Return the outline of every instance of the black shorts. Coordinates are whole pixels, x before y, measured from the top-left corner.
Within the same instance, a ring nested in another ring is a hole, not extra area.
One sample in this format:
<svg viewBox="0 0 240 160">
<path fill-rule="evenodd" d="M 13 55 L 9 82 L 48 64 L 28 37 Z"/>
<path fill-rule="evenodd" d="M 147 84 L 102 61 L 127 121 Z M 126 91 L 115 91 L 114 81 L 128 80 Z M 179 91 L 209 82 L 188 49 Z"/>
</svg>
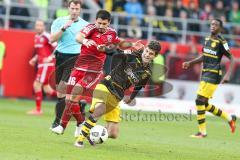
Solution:
<svg viewBox="0 0 240 160">
<path fill-rule="evenodd" d="M 58 85 L 61 80 L 65 82 L 69 81 L 68 80 L 75 63 L 75 62 L 77 59 L 79 54 L 64 54 L 57 51 L 55 52 L 56 60 L 56 85 L 57 83 Z"/>
</svg>

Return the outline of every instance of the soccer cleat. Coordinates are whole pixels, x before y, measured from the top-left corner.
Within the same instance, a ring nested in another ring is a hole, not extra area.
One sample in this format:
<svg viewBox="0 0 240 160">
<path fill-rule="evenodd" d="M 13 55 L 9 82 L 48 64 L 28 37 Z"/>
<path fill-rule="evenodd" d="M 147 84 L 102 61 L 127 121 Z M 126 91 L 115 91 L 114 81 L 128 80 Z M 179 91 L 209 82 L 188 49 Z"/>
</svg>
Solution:
<svg viewBox="0 0 240 160">
<path fill-rule="evenodd" d="M 49 129 L 51 130 L 59 125 L 59 123 L 55 122 L 54 121 Z"/>
<path fill-rule="evenodd" d="M 35 109 L 31 110 L 26 113 L 29 115 L 37 115 L 38 116 L 43 114 L 42 110 L 39 111 Z"/>
<path fill-rule="evenodd" d="M 207 136 L 207 134 L 204 134 L 200 132 L 197 133 L 190 136 L 192 138 L 206 138 Z"/>
<path fill-rule="evenodd" d="M 231 114 L 232 120 L 228 122 L 231 129 L 231 132 L 234 133 L 236 128 L 236 122 L 237 118 L 236 115 L 232 115 Z"/>
<path fill-rule="evenodd" d="M 79 148 L 83 148 L 84 146 L 83 142 L 81 141 L 77 141 L 74 143 L 74 147 L 75 146 Z"/>
<path fill-rule="evenodd" d="M 84 146 L 83 141 L 82 141 L 78 139 L 77 139 L 75 143 L 74 144 L 75 146 L 79 148 L 83 148 Z M 86 137 L 91 146 L 95 146 L 95 143 L 92 141 L 91 140 L 89 137 L 90 136 Z"/>
<path fill-rule="evenodd" d="M 63 134 L 64 132 L 64 128 L 60 125 L 56 126 L 58 127 L 52 128 L 52 132 L 56 134 Z"/>
</svg>

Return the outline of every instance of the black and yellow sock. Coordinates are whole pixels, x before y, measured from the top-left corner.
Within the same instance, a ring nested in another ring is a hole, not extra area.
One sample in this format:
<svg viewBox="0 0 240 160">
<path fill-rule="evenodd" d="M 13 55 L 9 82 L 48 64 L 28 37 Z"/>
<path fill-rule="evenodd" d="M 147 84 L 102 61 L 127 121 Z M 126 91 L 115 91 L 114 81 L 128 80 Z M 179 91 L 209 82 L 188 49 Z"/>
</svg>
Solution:
<svg viewBox="0 0 240 160">
<path fill-rule="evenodd" d="M 231 116 L 230 116 L 225 112 L 211 104 L 207 104 L 209 105 L 206 107 L 206 110 L 217 116 L 222 118 L 228 121 L 231 121 Z"/>
<path fill-rule="evenodd" d="M 198 104 L 197 107 L 197 119 L 198 123 L 199 131 L 200 132 L 204 134 L 206 134 L 206 125 L 205 118 L 206 118 L 205 111 L 205 105 L 201 104 L 203 105 Z"/>
<path fill-rule="evenodd" d="M 206 134 L 206 118 L 205 111 L 206 111 L 205 104 L 207 103 L 201 100 L 197 99 L 196 101 L 197 113 L 197 117 L 199 132 L 203 133 L 201 134 Z"/>
<path fill-rule="evenodd" d="M 90 117 L 86 120 L 82 126 L 81 131 L 81 133 L 77 140 L 78 141 L 83 141 L 88 135 L 89 137 L 89 135 L 91 128 L 93 128 L 96 124 L 97 121 L 90 115 Z"/>
</svg>

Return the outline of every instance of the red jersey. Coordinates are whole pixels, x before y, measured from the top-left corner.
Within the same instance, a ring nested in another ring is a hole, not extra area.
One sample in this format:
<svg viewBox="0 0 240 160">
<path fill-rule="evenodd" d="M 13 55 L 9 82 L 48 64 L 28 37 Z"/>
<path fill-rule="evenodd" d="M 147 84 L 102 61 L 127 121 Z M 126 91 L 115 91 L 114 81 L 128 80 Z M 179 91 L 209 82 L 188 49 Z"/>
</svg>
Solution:
<svg viewBox="0 0 240 160">
<path fill-rule="evenodd" d="M 88 48 L 84 45 L 82 45 L 80 54 L 75 64 L 75 69 L 97 72 L 98 72 L 102 71 L 103 67 L 106 57 L 106 53 L 98 51 L 96 46 L 93 45 Z M 112 28 L 108 27 L 105 33 L 100 33 L 96 27 L 96 25 L 94 24 L 89 24 L 81 30 L 81 33 L 84 34 L 86 39 L 90 39 L 96 42 L 97 45 L 101 45 L 105 44 L 106 45 L 115 43 L 114 44 L 121 42 L 117 35 L 116 31 Z"/>
<path fill-rule="evenodd" d="M 34 39 L 35 45 L 36 54 L 38 55 L 38 64 L 42 64 L 43 63 L 43 59 L 46 58 L 51 55 L 53 50 L 54 50 L 54 48 L 50 42 L 49 40 L 50 34 L 46 32 L 45 32 L 40 35 L 36 34 L 35 37 L 35 41 Z"/>
</svg>

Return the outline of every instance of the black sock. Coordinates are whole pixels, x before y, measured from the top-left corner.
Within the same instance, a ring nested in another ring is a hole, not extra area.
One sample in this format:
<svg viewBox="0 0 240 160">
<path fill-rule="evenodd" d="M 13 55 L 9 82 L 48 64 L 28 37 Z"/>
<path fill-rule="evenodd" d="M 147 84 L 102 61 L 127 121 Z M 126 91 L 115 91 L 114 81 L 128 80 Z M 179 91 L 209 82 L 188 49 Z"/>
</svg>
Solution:
<svg viewBox="0 0 240 160">
<path fill-rule="evenodd" d="M 65 97 L 61 98 L 58 98 L 58 100 L 55 107 L 55 118 L 54 123 L 60 124 L 61 119 L 63 112 L 65 108 L 66 103 L 65 102 Z"/>
<path fill-rule="evenodd" d="M 79 101 L 80 111 L 81 112 L 84 117 L 85 115 L 85 108 L 87 103 L 84 101 Z"/>
</svg>

